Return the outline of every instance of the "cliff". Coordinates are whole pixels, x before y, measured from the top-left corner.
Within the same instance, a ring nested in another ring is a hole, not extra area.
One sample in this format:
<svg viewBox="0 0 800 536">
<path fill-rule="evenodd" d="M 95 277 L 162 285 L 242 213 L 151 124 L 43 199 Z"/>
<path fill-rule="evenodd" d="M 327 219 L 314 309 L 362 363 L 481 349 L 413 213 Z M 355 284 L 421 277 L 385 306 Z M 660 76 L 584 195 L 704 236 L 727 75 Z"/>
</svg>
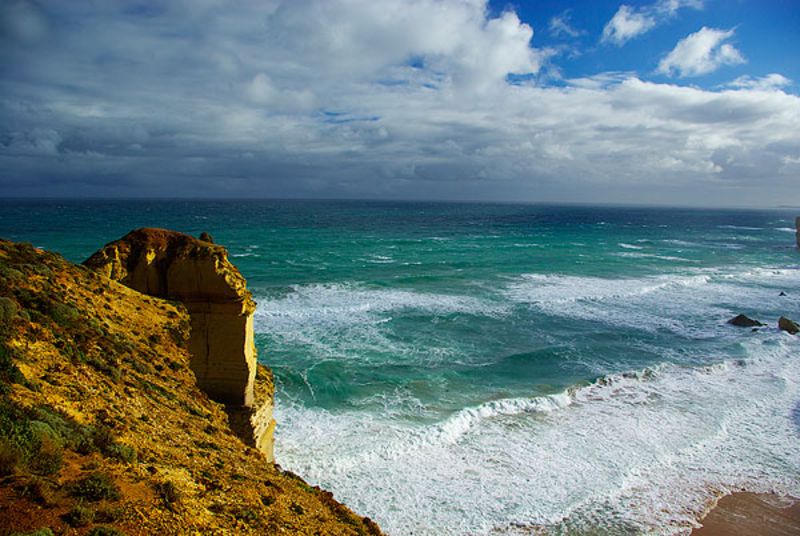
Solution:
<svg viewBox="0 0 800 536">
<path fill-rule="evenodd" d="M 84 267 L 72 265 L 59 256 L 24 245 L 0 240 L 0 535 L 48 528 L 59 534 L 86 534 L 100 526 L 114 528 L 101 534 L 381 534 L 376 525 L 335 501 L 328 493 L 265 461 L 264 456 L 231 432 L 225 406 L 212 398 L 196 383 L 189 336 L 193 320 L 185 304 L 141 293 Z M 231 293 L 239 273 L 230 272 L 214 293 L 200 292 L 208 304 L 239 300 L 238 316 L 246 315 L 253 301 L 243 292 Z M 263 379 L 250 384 L 251 372 L 237 376 L 248 381 L 235 384 L 244 405 L 251 384 L 254 396 L 271 397 L 271 378 L 263 367 L 256 374 Z M 156 285 L 148 289 L 195 292 L 204 287 L 173 287 L 174 278 L 155 279 L 137 263 L 116 265 Z M 207 244 L 199 255 L 210 255 L 226 270 L 219 248 Z M 208 278 L 201 262 L 196 273 Z M 246 318 L 237 324 L 246 327 Z"/>
<path fill-rule="evenodd" d="M 84 264 L 107 277 L 135 290 L 153 296 L 181 302 L 190 315 L 190 334 L 189 341 L 190 365 L 200 388 L 216 401 L 226 404 L 233 429 L 249 444 L 258 448 L 272 461 L 273 446 L 272 392 L 270 388 L 261 388 L 259 400 L 255 399 L 256 357 L 253 330 L 253 315 L 256 306 L 241 274 L 228 260 L 225 248 L 212 243 L 207 233 L 202 241 L 182 233 L 160 229 L 143 228 L 131 232 L 122 238 L 108 244 L 89 258 Z M 264 368 L 262 377 L 269 374 Z"/>
</svg>

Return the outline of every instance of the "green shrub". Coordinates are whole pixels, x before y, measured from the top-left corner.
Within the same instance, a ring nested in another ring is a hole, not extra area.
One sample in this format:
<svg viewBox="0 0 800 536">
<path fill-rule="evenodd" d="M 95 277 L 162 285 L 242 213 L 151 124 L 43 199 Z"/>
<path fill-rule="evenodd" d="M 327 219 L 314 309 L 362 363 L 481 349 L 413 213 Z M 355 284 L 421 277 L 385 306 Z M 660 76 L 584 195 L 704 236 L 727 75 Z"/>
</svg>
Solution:
<svg viewBox="0 0 800 536">
<path fill-rule="evenodd" d="M 81 504 L 76 504 L 70 511 L 64 514 L 63 518 L 71 527 L 82 527 L 90 525 L 94 521 L 95 515 L 93 510 Z"/>
<path fill-rule="evenodd" d="M 29 417 L 7 398 L 0 398 L 0 442 L 3 446 L 5 460 L 14 462 L 12 466 L 5 466 L 6 470 L 13 470 L 13 466 L 20 466 L 25 465 L 34 453 L 34 437 L 29 424 Z"/>
<path fill-rule="evenodd" d="M 52 530 L 48 528 L 41 528 L 43 529 L 38 529 L 32 532 L 23 533 L 17 532 L 13 532 L 8 536 L 54 536 Z"/>
<path fill-rule="evenodd" d="M 95 358 L 88 358 L 86 361 L 89 365 L 110 378 L 115 382 L 117 382 L 121 379 L 122 373 L 121 369 L 115 364 L 107 363 Z"/>
<path fill-rule="evenodd" d="M 35 455 L 30 459 L 29 466 L 32 472 L 41 475 L 53 475 L 60 471 L 63 464 L 63 448 L 57 440 L 49 436 L 43 436 L 38 439 L 38 444 Z"/>
<path fill-rule="evenodd" d="M 4 476 L 13 474 L 21 460 L 20 452 L 4 438 L 0 438 L 0 476 Z"/>
<path fill-rule="evenodd" d="M 13 317 L 17 315 L 18 311 L 18 307 L 15 301 L 8 297 L 2 296 L 0 299 L 0 330 L 6 328 L 9 324 Z"/>
<path fill-rule="evenodd" d="M 75 328 L 79 327 L 81 316 L 77 309 L 69 305 L 58 303 L 51 304 L 50 313 L 51 318 L 59 325 L 65 328 Z"/>
<path fill-rule="evenodd" d="M 8 392 L 8 384 L 23 384 L 26 379 L 14 362 L 10 350 L 3 345 L 0 345 L 0 394 Z"/>
<path fill-rule="evenodd" d="M 108 456 L 129 464 L 134 464 L 137 460 L 137 453 L 134 448 L 126 445 L 117 443 L 108 448 L 104 453 Z"/>
<path fill-rule="evenodd" d="M 120 497 L 120 491 L 118 487 L 108 475 L 104 473 L 96 472 L 72 484 L 69 490 L 70 494 L 76 497 L 95 502 L 102 500 L 118 500 Z"/>
</svg>

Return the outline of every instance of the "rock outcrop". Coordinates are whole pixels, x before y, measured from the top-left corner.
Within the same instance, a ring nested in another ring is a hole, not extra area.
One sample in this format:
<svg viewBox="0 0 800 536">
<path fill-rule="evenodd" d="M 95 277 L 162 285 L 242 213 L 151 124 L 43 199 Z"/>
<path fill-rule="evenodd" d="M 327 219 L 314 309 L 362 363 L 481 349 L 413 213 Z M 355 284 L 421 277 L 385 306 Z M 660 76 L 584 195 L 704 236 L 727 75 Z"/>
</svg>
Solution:
<svg viewBox="0 0 800 536">
<path fill-rule="evenodd" d="M 783 331 L 787 332 L 794 335 L 800 332 L 800 325 L 792 320 L 788 318 L 781 316 L 778 321 L 778 328 Z"/>
<path fill-rule="evenodd" d="M 201 392 L 191 368 L 188 347 L 191 319 L 184 305 L 138 292 L 91 270 L 68 262 L 59 255 L 0 239 L 0 535 L 17 534 L 233 535 L 380 536 L 380 527 L 336 501 L 331 494 L 268 462 L 254 448 L 246 448 L 229 426 L 232 420 L 223 406 Z M 267 368 L 257 365 L 254 402 L 244 421 L 271 411 L 270 406 L 258 406 L 259 400 L 272 398 L 272 378 Z M 271 418 L 258 421 L 268 427 Z"/>
<path fill-rule="evenodd" d="M 86 266 L 137 291 L 153 296 L 181 302 L 190 314 L 191 332 L 189 341 L 190 365 L 199 386 L 211 398 L 226 405 L 232 426 L 246 442 L 259 448 L 272 460 L 272 434 L 273 428 L 271 378 L 268 393 L 262 391 L 258 404 L 255 396 L 256 374 L 256 354 L 253 331 L 253 316 L 255 305 L 244 278 L 228 260 L 225 248 L 213 243 L 209 234 L 203 233 L 201 240 L 182 233 L 160 229 L 144 228 L 133 231 L 122 238 L 108 244 L 84 262 Z"/>
<path fill-rule="evenodd" d="M 750 318 L 742 314 L 740 314 L 727 321 L 727 323 L 738 327 L 753 327 L 762 326 L 766 325 L 758 321 Z"/>
<path fill-rule="evenodd" d="M 800 247 L 800 216 L 796 217 L 796 241 L 797 247 Z"/>
</svg>

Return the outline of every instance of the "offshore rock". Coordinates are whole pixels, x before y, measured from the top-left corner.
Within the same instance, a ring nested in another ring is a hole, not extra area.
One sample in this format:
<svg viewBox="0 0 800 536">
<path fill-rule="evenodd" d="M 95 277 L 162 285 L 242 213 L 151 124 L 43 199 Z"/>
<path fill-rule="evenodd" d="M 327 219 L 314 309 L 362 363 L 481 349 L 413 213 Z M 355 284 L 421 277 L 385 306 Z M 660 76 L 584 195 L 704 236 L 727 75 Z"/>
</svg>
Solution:
<svg viewBox="0 0 800 536">
<path fill-rule="evenodd" d="M 798 216 L 795 221 L 796 227 L 796 243 L 797 247 L 800 247 L 800 216 Z"/>
<path fill-rule="evenodd" d="M 735 317 L 727 321 L 727 323 L 738 327 L 746 327 L 763 326 L 766 325 L 756 320 L 750 318 L 742 314 L 740 314 Z"/>
<path fill-rule="evenodd" d="M 253 331 L 253 316 L 255 305 L 244 278 L 228 260 L 226 248 L 212 243 L 206 232 L 201 240 L 179 232 L 150 228 L 143 228 L 131 232 L 124 237 L 108 244 L 84 262 L 86 266 L 139 292 L 165 299 L 179 301 L 186 307 L 191 319 L 191 333 L 189 341 L 190 365 L 199 386 L 211 398 L 226 405 L 232 425 L 246 442 L 254 446 L 262 445 L 267 456 L 272 460 L 272 392 L 260 399 L 261 407 L 255 406 L 256 354 Z M 243 414 L 252 415 L 245 421 L 261 420 L 246 426 L 241 418 Z M 271 437 L 257 436 L 256 431 Z"/>
<path fill-rule="evenodd" d="M 791 334 L 797 334 L 800 330 L 800 325 L 788 318 L 781 316 L 778 321 L 778 326 L 780 330 L 785 331 Z"/>
</svg>

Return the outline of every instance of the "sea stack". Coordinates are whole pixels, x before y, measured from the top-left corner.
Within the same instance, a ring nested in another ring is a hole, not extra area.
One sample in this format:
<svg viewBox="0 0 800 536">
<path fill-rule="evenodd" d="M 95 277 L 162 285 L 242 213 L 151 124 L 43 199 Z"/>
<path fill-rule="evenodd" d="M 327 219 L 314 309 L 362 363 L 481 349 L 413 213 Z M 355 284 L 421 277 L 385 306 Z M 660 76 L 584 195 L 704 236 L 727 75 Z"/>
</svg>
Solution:
<svg viewBox="0 0 800 536">
<path fill-rule="evenodd" d="M 800 247 L 800 216 L 796 216 L 796 243 L 797 247 Z"/>
<path fill-rule="evenodd" d="M 228 260 L 226 249 L 207 239 L 201 240 L 179 232 L 150 228 L 143 228 L 131 232 L 122 238 L 106 245 L 84 262 L 86 266 L 137 291 L 153 296 L 180 302 L 186 307 L 191 319 L 191 333 L 189 341 L 190 365 L 200 387 L 212 399 L 226 405 L 232 429 L 249 444 L 259 449 L 272 461 L 274 421 L 272 417 L 273 395 L 271 377 L 263 378 L 269 388 L 256 389 L 256 353 L 253 331 L 253 316 L 256 306 L 241 274 Z M 269 376 L 268 369 L 260 367 L 262 376 Z"/>
</svg>

